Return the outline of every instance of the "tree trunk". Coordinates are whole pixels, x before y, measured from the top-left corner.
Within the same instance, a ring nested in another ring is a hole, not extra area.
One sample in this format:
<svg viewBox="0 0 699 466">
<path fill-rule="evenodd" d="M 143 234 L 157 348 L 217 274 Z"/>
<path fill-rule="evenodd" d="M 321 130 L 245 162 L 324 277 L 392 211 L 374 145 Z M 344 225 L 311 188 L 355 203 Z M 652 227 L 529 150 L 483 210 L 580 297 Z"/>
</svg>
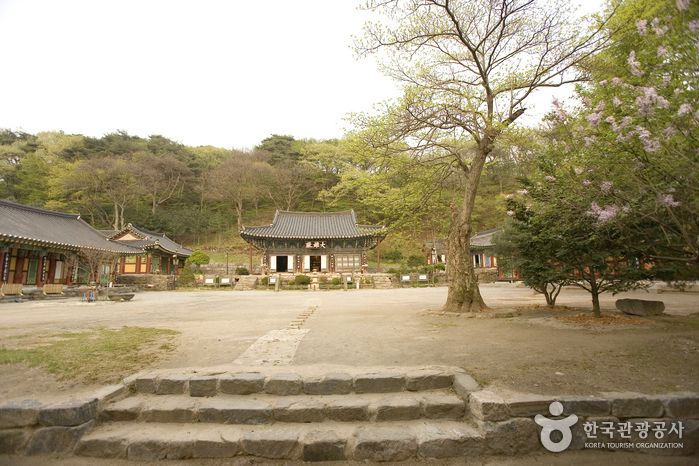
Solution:
<svg viewBox="0 0 699 466">
<path fill-rule="evenodd" d="M 492 149 L 492 140 L 483 140 L 479 145 L 479 150 L 474 156 L 467 174 L 464 200 L 460 209 L 452 202 L 451 207 L 450 223 L 447 250 L 447 272 L 449 280 L 448 296 L 443 311 L 456 313 L 479 311 L 488 309 L 480 294 L 470 249 L 470 238 L 472 231 L 471 215 L 473 210 L 479 180 L 487 155 Z"/>
<path fill-rule="evenodd" d="M 595 276 L 595 272 L 593 268 L 590 272 L 591 275 L 589 283 L 590 283 L 590 290 L 592 298 L 593 313 L 596 318 L 601 318 L 601 312 L 599 298 L 599 290 L 597 282 Z"/>
</svg>

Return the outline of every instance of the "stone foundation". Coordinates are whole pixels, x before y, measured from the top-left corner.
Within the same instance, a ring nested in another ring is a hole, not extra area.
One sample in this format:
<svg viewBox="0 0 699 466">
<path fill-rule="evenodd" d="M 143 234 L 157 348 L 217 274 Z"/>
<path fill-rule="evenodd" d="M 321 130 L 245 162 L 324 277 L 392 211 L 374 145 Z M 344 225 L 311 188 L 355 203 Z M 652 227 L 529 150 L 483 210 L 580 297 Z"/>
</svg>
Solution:
<svg viewBox="0 0 699 466">
<path fill-rule="evenodd" d="M 120 285 L 128 285 L 135 286 L 143 290 L 166 291 L 175 289 L 175 275 L 129 274 L 125 274 L 117 276 L 116 283 Z"/>
</svg>

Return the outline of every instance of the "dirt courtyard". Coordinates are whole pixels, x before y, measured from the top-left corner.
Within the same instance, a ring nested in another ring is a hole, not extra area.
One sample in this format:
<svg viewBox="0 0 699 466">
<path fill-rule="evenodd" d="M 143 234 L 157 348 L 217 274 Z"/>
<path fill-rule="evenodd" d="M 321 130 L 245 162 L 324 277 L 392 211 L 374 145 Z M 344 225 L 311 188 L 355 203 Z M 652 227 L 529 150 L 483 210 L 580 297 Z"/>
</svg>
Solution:
<svg viewBox="0 0 699 466">
<path fill-rule="evenodd" d="M 564 289 L 556 308 L 546 308 L 543 297 L 518 284 L 496 284 L 480 286 L 491 312 L 463 315 L 447 315 L 437 312 L 446 300 L 447 288 L 310 292 L 233 291 L 141 292 L 130 302 L 83 303 L 76 299 L 0 304 L 0 345 L 11 349 L 21 335 L 55 333 L 98 327 L 153 327 L 179 331 L 171 352 L 164 352 L 160 360 L 140 370 L 174 372 L 212 368 L 235 371 L 235 361 L 263 336 L 286 327 L 300 315 L 313 311 L 302 323 L 298 345 L 289 363 L 270 363 L 278 371 L 293 372 L 295 366 L 329 368 L 456 366 L 464 369 L 484 386 L 499 392 L 592 395 L 600 391 L 634 391 L 649 394 L 699 390 L 699 293 L 654 293 L 638 292 L 602 296 L 603 315 L 619 315 L 614 306 L 616 298 L 625 297 L 665 301 L 667 314 L 640 322 L 616 324 L 582 324 L 563 318 L 591 312 L 590 295 L 582 290 Z M 92 390 L 108 382 L 85 384 L 78 380 L 58 380 L 39 367 L 29 368 L 22 364 L 0 365 L 0 402 L 38 397 L 45 400 L 50 393 L 59 396 Z"/>
</svg>

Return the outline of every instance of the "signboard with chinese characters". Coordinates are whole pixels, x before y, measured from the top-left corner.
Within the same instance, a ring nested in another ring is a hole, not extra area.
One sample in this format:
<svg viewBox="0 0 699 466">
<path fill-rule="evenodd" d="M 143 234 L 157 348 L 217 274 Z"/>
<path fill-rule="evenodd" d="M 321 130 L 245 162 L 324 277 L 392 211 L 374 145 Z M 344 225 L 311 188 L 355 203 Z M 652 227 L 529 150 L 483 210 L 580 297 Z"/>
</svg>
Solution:
<svg viewBox="0 0 699 466">
<path fill-rule="evenodd" d="M 324 249 L 328 246 L 326 246 L 326 241 L 306 241 L 304 246 L 308 249 Z"/>
</svg>

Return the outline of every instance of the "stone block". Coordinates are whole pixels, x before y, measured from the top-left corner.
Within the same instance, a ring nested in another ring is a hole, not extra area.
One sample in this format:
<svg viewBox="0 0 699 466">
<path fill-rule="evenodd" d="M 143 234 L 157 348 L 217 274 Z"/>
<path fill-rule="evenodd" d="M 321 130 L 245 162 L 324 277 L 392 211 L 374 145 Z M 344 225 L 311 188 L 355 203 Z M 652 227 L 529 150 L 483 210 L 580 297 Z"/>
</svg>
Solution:
<svg viewBox="0 0 699 466">
<path fill-rule="evenodd" d="M 262 392 L 264 388 L 265 375 L 257 373 L 236 373 L 223 375 L 220 379 L 220 389 L 222 393 L 238 395 L 244 395 Z"/>
<path fill-rule="evenodd" d="M 6 454 L 10 455 L 15 454 L 22 454 L 25 450 L 28 443 L 31 437 L 31 431 L 27 429 L 8 429 L 4 430 L 0 430 L 0 454 Z"/>
<path fill-rule="evenodd" d="M 360 427 L 355 431 L 356 442 L 353 459 L 359 461 L 402 461 L 416 456 L 418 448 L 417 441 L 414 435 L 406 427 L 398 427 L 389 429 L 370 427 Z"/>
<path fill-rule="evenodd" d="M 421 414 L 420 404 L 417 400 L 411 397 L 398 395 L 384 398 L 379 401 L 377 408 L 376 421 L 391 421 L 412 420 L 420 418 Z"/>
<path fill-rule="evenodd" d="M 209 397 L 218 395 L 217 394 L 219 376 L 194 376 L 189 379 L 189 386 L 190 396 L 197 397 Z"/>
<path fill-rule="evenodd" d="M 70 400 L 60 404 L 42 408 L 38 414 L 38 421 L 45 426 L 77 426 L 96 418 L 98 413 L 97 409 L 98 401 L 95 397 L 90 399 Z"/>
<path fill-rule="evenodd" d="M 123 379 L 123 385 L 128 389 L 134 388 L 135 390 L 135 382 L 138 378 L 140 374 L 134 374 L 130 376 Z"/>
<path fill-rule="evenodd" d="M 79 440 L 94 424 L 94 420 L 91 420 L 81 425 L 73 427 L 55 426 L 41 428 L 35 431 L 24 454 L 29 456 L 36 455 L 64 454 L 72 451 Z"/>
<path fill-rule="evenodd" d="M 89 434 L 80 439 L 76 445 L 74 451 L 74 455 L 81 456 L 102 458 L 125 459 L 127 454 L 128 440 L 122 436 L 109 433 L 105 434 L 95 433 L 97 434 Z"/>
<path fill-rule="evenodd" d="M 300 430 L 295 428 L 271 428 L 260 431 L 243 434 L 241 441 L 241 445 L 244 451 L 249 454 L 255 456 L 273 459 L 277 459 L 286 458 L 299 441 Z"/>
<path fill-rule="evenodd" d="M 302 392 L 303 384 L 303 380 L 299 374 L 275 374 L 268 379 L 263 390 L 267 393 L 280 396 L 298 395 Z"/>
<path fill-rule="evenodd" d="M 228 432 L 210 431 L 199 434 L 195 439 L 192 454 L 192 458 L 229 458 L 235 456 L 240 450 L 240 439 L 234 432 Z"/>
<path fill-rule="evenodd" d="M 302 442 L 303 445 L 302 456 L 303 461 L 315 462 L 322 461 L 338 461 L 347 459 L 346 450 L 347 440 L 338 436 L 334 431 L 312 431 L 303 436 Z"/>
<path fill-rule="evenodd" d="M 466 400 L 468 399 L 470 393 L 481 390 L 480 385 L 470 375 L 464 374 L 455 374 L 453 384 L 452 386 L 457 395 Z"/>
<path fill-rule="evenodd" d="M 153 461 L 165 459 L 169 448 L 169 442 L 174 436 L 174 434 L 170 435 L 141 432 L 141 433 L 130 440 L 127 450 L 127 459 L 133 461 Z"/>
<path fill-rule="evenodd" d="M 483 437 L 473 429 L 467 426 L 451 428 L 447 429 L 440 426 L 425 424 L 417 428 L 418 457 L 423 458 L 463 458 L 480 456 L 484 453 L 485 447 L 485 442 Z"/>
<path fill-rule="evenodd" d="M 148 374 L 139 376 L 134 380 L 134 385 L 136 392 L 144 394 L 152 394 L 156 393 L 157 388 L 157 384 L 159 376 L 156 374 Z"/>
<path fill-rule="evenodd" d="M 641 316 L 650 316 L 659 315 L 664 314 L 665 306 L 663 301 L 644 300 L 624 298 L 616 300 L 616 308 L 627 314 Z"/>
<path fill-rule="evenodd" d="M 268 403 L 260 401 L 250 400 L 214 400 L 199 406 L 199 418 L 200 422 L 236 424 L 264 424 L 269 422 L 272 418 L 272 408 Z"/>
<path fill-rule="evenodd" d="M 617 442 L 621 441 L 617 429 L 619 422 L 618 417 L 608 416 L 592 416 L 585 418 L 580 418 L 576 424 L 571 427 L 573 435 L 573 440 L 569 449 L 584 449 L 584 443 L 602 443 Z M 604 429 L 611 428 L 613 437 L 606 434 Z M 589 424 L 588 428 L 585 424 Z M 588 431 L 584 431 L 587 427 Z"/>
<path fill-rule="evenodd" d="M 454 378 L 452 374 L 434 370 L 429 370 L 425 369 L 408 372 L 405 376 L 405 389 L 411 391 L 422 391 L 448 388 L 452 386 Z"/>
<path fill-rule="evenodd" d="M 563 405 L 563 416 L 567 416 L 573 414 L 584 417 L 591 416 L 606 416 L 611 414 L 611 404 L 609 399 L 590 396 L 567 396 L 555 398 Z M 548 408 L 546 412 L 540 413 L 543 415 L 548 415 Z"/>
<path fill-rule="evenodd" d="M 143 401 L 137 398 L 126 398 L 126 399 L 106 405 L 100 414 L 100 419 L 106 421 L 132 421 L 138 418 L 145 404 Z"/>
<path fill-rule="evenodd" d="M 167 399 L 154 401 L 145 407 L 141 412 L 141 419 L 147 422 L 170 423 L 187 423 L 194 422 L 197 418 L 197 404 L 190 400 L 179 398 L 171 398 Z"/>
<path fill-rule="evenodd" d="M 477 418 L 486 421 L 500 421 L 510 418 L 509 408 L 502 398 L 490 391 L 484 391 L 482 390 L 470 393 L 469 398 L 469 405 L 471 413 Z"/>
<path fill-rule="evenodd" d="M 304 381 L 303 392 L 309 395 L 321 395 L 344 394 L 348 394 L 352 389 L 352 378 L 350 375 L 342 373 L 329 373 L 321 378 L 308 378 Z"/>
<path fill-rule="evenodd" d="M 465 413 L 465 401 L 458 397 L 453 395 L 426 395 L 423 400 L 422 405 L 422 409 L 424 416 L 430 419 L 460 419 L 464 417 Z"/>
<path fill-rule="evenodd" d="M 369 402 L 358 398 L 349 397 L 346 399 L 339 400 L 328 405 L 326 409 L 329 419 L 336 421 L 346 422 L 363 421 L 369 420 Z"/>
<path fill-rule="evenodd" d="M 391 373 L 378 373 L 376 374 L 364 374 L 356 376 L 354 384 L 356 393 L 386 393 L 403 391 L 405 384 L 405 377 L 403 374 Z"/>
<path fill-rule="evenodd" d="M 163 377 L 157 384 L 156 394 L 161 395 L 176 395 L 186 393 L 188 382 L 192 376 L 187 374 L 174 374 Z"/>
<path fill-rule="evenodd" d="M 11 402 L 0 405 L 0 428 L 7 428 L 32 426 L 38 423 L 38 414 L 41 408 L 45 406 L 37 400 L 25 400 L 23 401 Z"/>
<path fill-rule="evenodd" d="M 325 420 L 325 404 L 319 401 L 313 400 L 295 399 L 293 400 L 281 400 L 275 406 L 273 410 L 274 420 L 281 422 L 306 423 L 315 422 L 321 422 Z"/>
<path fill-rule="evenodd" d="M 166 459 L 173 460 L 178 460 L 192 458 L 195 440 L 193 434 L 189 432 L 181 432 L 176 434 L 170 441 L 168 450 L 166 455 Z"/>
<path fill-rule="evenodd" d="M 654 397 L 649 397 L 640 393 L 632 392 L 602 392 L 601 394 L 611 402 L 611 415 L 620 418 L 660 417 L 663 415 L 664 407 L 660 400 Z"/>
<path fill-rule="evenodd" d="M 505 401 L 512 417 L 532 417 L 538 414 L 549 416 L 549 406 L 554 401 L 553 398 L 534 394 L 515 394 L 505 399 Z"/>
<path fill-rule="evenodd" d="M 680 392 L 663 395 L 656 397 L 660 400 L 664 407 L 666 417 L 675 418 L 699 419 L 699 393 L 685 392 Z"/>
<path fill-rule="evenodd" d="M 111 401 L 124 395 L 127 393 L 127 388 L 122 384 L 113 385 L 104 387 L 93 394 L 92 397 L 97 398 L 98 402 L 98 410 L 101 410 L 105 405 Z"/>
<path fill-rule="evenodd" d="M 537 426 L 531 418 L 515 418 L 502 422 L 476 421 L 485 439 L 486 450 L 486 454 L 522 455 L 541 449 Z"/>
</svg>

